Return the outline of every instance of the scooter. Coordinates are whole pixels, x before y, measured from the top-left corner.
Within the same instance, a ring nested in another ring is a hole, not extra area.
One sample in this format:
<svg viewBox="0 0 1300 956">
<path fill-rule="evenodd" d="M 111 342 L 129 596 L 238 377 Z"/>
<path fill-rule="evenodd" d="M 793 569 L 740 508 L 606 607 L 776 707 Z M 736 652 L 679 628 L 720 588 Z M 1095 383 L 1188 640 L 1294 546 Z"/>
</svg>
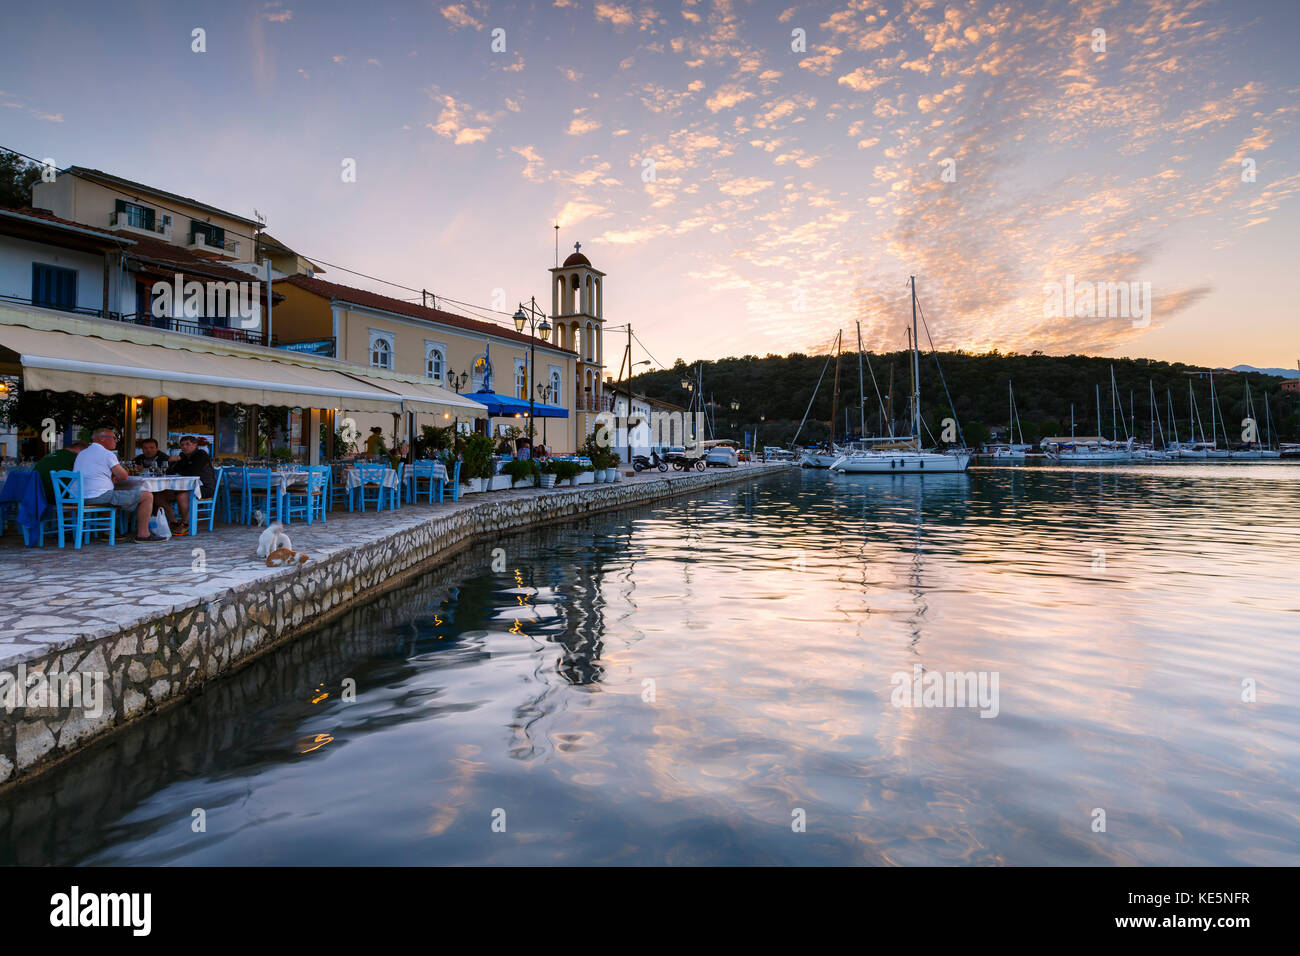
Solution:
<svg viewBox="0 0 1300 956">
<path fill-rule="evenodd" d="M 638 473 L 651 468 L 657 468 L 660 472 L 664 472 L 668 470 L 668 463 L 659 457 L 656 451 L 653 449 L 650 456 L 640 455 L 633 456 L 633 463 L 634 471 Z"/>
</svg>

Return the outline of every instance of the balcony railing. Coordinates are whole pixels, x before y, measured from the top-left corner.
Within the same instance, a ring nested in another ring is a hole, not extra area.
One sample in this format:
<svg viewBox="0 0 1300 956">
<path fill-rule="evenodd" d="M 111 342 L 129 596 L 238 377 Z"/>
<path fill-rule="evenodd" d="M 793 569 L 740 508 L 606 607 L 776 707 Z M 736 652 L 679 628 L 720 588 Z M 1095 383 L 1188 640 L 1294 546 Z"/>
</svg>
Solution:
<svg viewBox="0 0 1300 956">
<path fill-rule="evenodd" d="M 202 336 L 250 344 L 275 346 L 277 342 L 276 336 L 268 343 L 264 332 L 260 329 L 245 329 L 229 327 L 223 324 L 227 320 L 220 317 L 212 319 L 202 317 L 192 318 L 158 317 L 148 313 L 137 313 L 131 314 L 109 313 L 108 318 L 116 321 L 185 334 Z"/>
<path fill-rule="evenodd" d="M 160 237 L 169 243 L 172 239 L 172 223 L 156 221 L 152 229 L 148 227 L 146 219 L 140 215 L 127 211 L 113 211 L 111 221 L 111 227 L 115 229 L 123 229 L 153 237 Z"/>
</svg>

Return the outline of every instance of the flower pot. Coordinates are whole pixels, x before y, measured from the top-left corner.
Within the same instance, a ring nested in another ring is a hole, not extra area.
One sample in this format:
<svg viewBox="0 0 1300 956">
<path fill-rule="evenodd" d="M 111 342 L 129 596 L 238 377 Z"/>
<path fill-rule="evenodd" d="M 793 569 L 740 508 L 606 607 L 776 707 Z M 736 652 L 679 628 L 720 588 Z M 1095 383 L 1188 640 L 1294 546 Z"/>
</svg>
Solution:
<svg viewBox="0 0 1300 956">
<path fill-rule="evenodd" d="M 596 483 L 605 483 L 607 480 L 607 476 L 604 469 L 593 471 L 594 481 Z"/>
<path fill-rule="evenodd" d="M 483 479 L 479 478 L 469 478 L 466 484 L 462 484 L 461 494 L 477 493 L 483 491 Z"/>
<path fill-rule="evenodd" d="M 536 486 L 536 476 L 529 476 L 515 482 L 512 487 L 515 488 L 528 488 Z"/>
<path fill-rule="evenodd" d="M 494 475 L 491 479 L 488 479 L 489 483 L 487 489 L 488 491 L 510 489 L 512 482 L 511 477 L 507 474 Z"/>
<path fill-rule="evenodd" d="M 594 484 L 594 472 L 589 471 L 585 471 L 578 474 L 573 480 L 575 485 Z"/>
<path fill-rule="evenodd" d="M 541 488 L 552 488 L 556 486 L 557 477 L 555 474 L 545 473 L 540 476 Z"/>
<path fill-rule="evenodd" d="M 617 467 L 611 467 L 606 470 L 606 481 L 612 483 L 618 481 L 619 475 Z"/>
</svg>

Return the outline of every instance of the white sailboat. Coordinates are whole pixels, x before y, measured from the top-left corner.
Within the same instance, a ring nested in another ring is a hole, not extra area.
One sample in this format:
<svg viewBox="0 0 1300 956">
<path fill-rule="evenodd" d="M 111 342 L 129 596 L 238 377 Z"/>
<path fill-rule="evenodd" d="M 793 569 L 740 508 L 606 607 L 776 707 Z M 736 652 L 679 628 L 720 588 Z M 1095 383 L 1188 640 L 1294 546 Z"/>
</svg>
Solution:
<svg viewBox="0 0 1300 956">
<path fill-rule="evenodd" d="M 986 442 L 984 453 L 995 460 L 1002 462 L 1023 462 L 1033 446 L 1024 442 L 1017 408 L 1015 404 L 1012 382 L 1008 380 L 1009 404 L 1009 421 L 1006 442 Z M 1014 441 L 1018 434 L 1019 442 Z"/>
<path fill-rule="evenodd" d="M 1102 427 L 1099 386 L 1095 386 L 1098 428 L 1099 435 L 1087 437 L 1045 437 L 1040 444 L 1049 459 L 1069 464 L 1084 463 L 1088 464 L 1122 462 L 1134 460 L 1134 440 L 1131 436 L 1121 444 L 1114 433 L 1115 424 L 1113 419 L 1113 436 L 1109 441 L 1101 435 Z M 1114 410 L 1115 387 L 1112 368 L 1112 405 Z"/>
<path fill-rule="evenodd" d="M 935 474 L 965 472 L 970 465 L 970 455 L 964 451 L 953 454 L 922 450 L 921 443 L 920 386 L 919 381 L 919 342 L 917 328 L 917 304 L 914 277 L 911 277 L 912 331 L 912 371 L 913 385 L 911 403 L 912 434 L 901 439 L 893 436 L 874 440 L 883 443 L 868 450 L 854 451 L 842 456 L 831 465 L 832 472 L 852 474 Z"/>
</svg>

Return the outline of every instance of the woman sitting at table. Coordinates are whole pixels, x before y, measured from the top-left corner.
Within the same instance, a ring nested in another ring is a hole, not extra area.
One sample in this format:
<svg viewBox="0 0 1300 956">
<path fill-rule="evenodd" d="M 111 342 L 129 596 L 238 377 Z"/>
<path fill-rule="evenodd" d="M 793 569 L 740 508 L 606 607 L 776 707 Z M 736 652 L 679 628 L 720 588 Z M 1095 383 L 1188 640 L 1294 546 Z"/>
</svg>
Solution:
<svg viewBox="0 0 1300 956">
<path fill-rule="evenodd" d="M 200 478 L 201 498 L 210 498 L 216 490 L 216 476 L 209 453 L 198 446 L 198 439 L 190 434 L 180 438 L 180 454 L 169 457 L 168 474 Z M 180 522 L 172 524 L 172 534 L 178 536 L 188 534 L 189 524 L 190 492 L 186 491 L 163 491 L 155 493 L 155 499 L 167 506 L 174 502 L 180 515 Z"/>
</svg>

